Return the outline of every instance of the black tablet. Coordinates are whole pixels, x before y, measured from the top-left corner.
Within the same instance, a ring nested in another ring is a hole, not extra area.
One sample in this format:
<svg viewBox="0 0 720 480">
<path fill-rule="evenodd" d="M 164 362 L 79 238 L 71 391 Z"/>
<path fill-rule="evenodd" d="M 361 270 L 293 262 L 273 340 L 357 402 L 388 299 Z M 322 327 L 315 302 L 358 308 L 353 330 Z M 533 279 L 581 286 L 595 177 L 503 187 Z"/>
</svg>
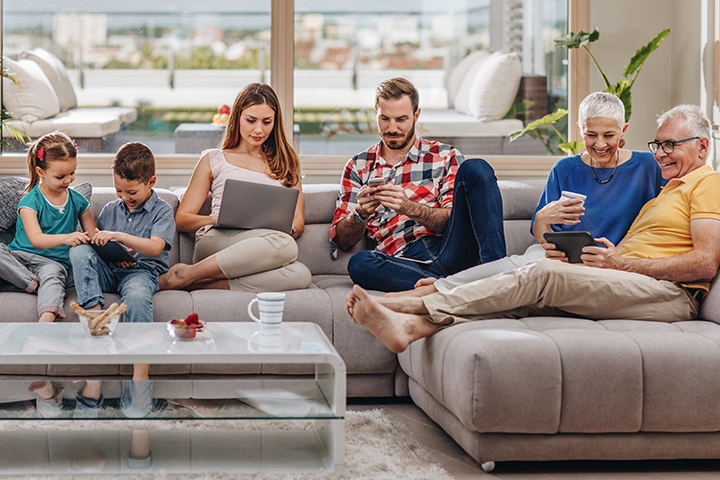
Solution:
<svg viewBox="0 0 720 480">
<path fill-rule="evenodd" d="M 114 240 L 111 240 L 104 245 L 90 244 L 102 259 L 107 263 L 131 262 L 135 262 L 136 260 L 124 245 Z"/>
<path fill-rule="evenodd" d="M 566 254 L 570 263 L 582 263 L 581 256 L 583 247 L 588 246 L 596 246 L 596 243 L 590 233 L 586 231 L 569 231 L 565 232 L 548 232 L 543 235 L 547 242 L 555 244 L 558 249 Z"/>
</svg>

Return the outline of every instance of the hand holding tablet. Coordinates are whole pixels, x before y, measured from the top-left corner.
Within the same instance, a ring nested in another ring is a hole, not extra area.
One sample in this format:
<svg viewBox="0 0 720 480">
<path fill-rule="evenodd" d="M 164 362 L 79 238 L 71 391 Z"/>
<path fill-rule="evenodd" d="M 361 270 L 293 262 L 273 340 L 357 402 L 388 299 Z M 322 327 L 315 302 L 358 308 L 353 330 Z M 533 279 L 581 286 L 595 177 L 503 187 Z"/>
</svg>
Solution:
<svg viewBox="0 0 720 480">
<path fill-rule="evenodd" d="M 99 256 L 107 263 L 120 263 L 124 262 L 133 263 L 136 261 L 134 257 L 126 247 L 120 243 L 114 240 L 110 240 L 105 245 L 101 245 L 92 243 L 90 244 Z"/>
<path fill-rule="evenodd" d="M 590 233 L 586 231 L 567 231 L 565 232 L 552 232 L 544 233 L 543 236 L 547 242 L 555 244 L 558 250 L 566 253 L 569 263 L 582 263 L 581 257 L 583 247 L 588 246 L 596 246 L 596 242 Z"/>
</svg>

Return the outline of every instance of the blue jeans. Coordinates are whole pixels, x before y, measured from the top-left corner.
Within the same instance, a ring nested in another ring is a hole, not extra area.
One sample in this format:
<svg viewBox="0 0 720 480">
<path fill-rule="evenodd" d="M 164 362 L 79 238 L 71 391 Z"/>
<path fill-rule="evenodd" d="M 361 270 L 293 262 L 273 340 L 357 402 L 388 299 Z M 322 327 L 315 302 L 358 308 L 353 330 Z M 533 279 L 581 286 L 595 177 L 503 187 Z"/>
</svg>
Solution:
<svg viewBox="0 0 720 480">
<path fill-rule="evenodd" d="M 79 305 L 84 308 L 92 307 L 98 304 L 105 304 L 103 292 L 120 294 L 122 302 L 128 306 L 125 315 L 128 322 L 153 322 L 153 309 L 152 296 L 159 288 L 157 276 L 151 271 L 136 267 L 132 268 L 119 268 L 106 264 L 89 245 L 80 245 L 70 249 L 70 257 L 73 267 L 73 272 Z"/>
<path fill-rule="evenodd" d="M 481 263 L 486 263 L 505 257 L 506 251 L 503 223 L 502 199 L 492 167 L 482 159 L 469 159 L 461 163 L 455 180 L 452 210 L 447 226 L 442 236 L 426 236 L 413 241 L 402 252 L 402 258 L 385 254 L 375 250 L 367 250 L 355 253 L 349 260 L 348 271 L 353 282 L 364 288 L 388 292 L 410 290 L 419 279 L 427 277 L 445 277 Z"/>
<path fill-rule="evenodd" d="M 74 418 L 84 419 L 105 418 L 121 418 L 117 409 L 127 418 L 163 417 L 162 412 L 167 410 L 168 402 L 164 399 L 153 398 L 153 380 L 127 380 L 124 385 L 120 399 L 106 399 L 102 396 L 97 400 L 82 396 L 81 392 L 77 392 Z"/>
</svg>

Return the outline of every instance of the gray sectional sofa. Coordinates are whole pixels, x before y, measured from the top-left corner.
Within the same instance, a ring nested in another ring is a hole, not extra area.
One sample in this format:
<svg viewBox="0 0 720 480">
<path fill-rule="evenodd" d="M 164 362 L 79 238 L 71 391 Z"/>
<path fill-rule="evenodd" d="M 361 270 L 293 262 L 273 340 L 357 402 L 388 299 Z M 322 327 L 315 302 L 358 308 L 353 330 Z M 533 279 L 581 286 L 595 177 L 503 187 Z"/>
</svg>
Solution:
<svg viewBox="0 0 720 480">
<path fill-rule="evenodd" d="M 351 284 L 345 268 L 351 252 L 341 252 L 337 262 L 330 259 L 328 232 L 338 190 L 337 185 L 304 185 L 306 230 L 299 240 L 299 259 L 313 272 L 313 284 L 307 290 L 287 292 L 284 321 L 309 321 L 319 324 L 347 363 L 349 397 L 409 396 L 487 470 L 497 461 L 589 459 L 718 458 L 720 442 L 720 286 L 702 303 L 701 320 L 668 324 L 622 320 L 591 321 L 579 318 L 537 317 L 514 320 L 503 319 L 472 322 L 446 329 L 413 345 L 399 356 L 391 353 L 367 331 L 349 319 L 343 306 Z M 155 321 L 162 322 L 196 312 L 205 321 L 251 321 L 245 312 L 252 293 L 211 290 L 158 292 L 155 296 Z M 529 221 L 542 188 L 543 181 L 501 181 L 508 253 L 522 253 L 533 240 L 529 232 Z M 285 365 L 230 368 L 218 365 L 189 365 L 153 365 L 150 375 L 159 379 L 220 378 L 261 374 L 278 375 L 304 375 L 311 371 Z M 19 365 L 1 367 L 0 380 L 33 378 L 47 374 L 70 386 L 72 375 L 96 375 L 106 379 L 130 374 L 130 367 L 108 366 L 84 367 L 51 365 L 31 367 Z M 20 292 L 0 292 L 0 322 L 36 321 L 35 296 Z M 191 235 L 177 234 L 170 255 L 171 262 L 190 262 L 194 243 Z M 93 188 L 92 205 L 96 216 L 106 202 L 116 197 L 112 188 Z M 157 189 L 158 193 L 176 208 L 179 199 L 173 192 Z M 78 321 L 70 308 L 66 321 Z M 76 297 L 71 289 L 68 302 Z"/>
</svg>

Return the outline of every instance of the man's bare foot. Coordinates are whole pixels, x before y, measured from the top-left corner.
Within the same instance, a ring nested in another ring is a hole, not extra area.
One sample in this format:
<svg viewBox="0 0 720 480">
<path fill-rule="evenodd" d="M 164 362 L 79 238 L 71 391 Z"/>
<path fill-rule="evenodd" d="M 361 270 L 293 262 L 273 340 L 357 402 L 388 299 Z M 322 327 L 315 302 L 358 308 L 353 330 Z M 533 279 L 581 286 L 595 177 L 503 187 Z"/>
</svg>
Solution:
<svg viewBox="0 0 720 480">
<path fill-rule="evenodd" d="M 159 282 L 159 290 L 179 290 L 186 286 L 190 283 L 186 277 L 184 270 L 190 266 L 182 263 L 178 263 L 170 267 L 169 271 L 159 276 L 158 280 Z"/>
<path fill-rule="evenodd" d="M 436 332 L 439 326 L 431 323 L 420 315 L 396 312 L 382 305 L 378 299 L 369 295 L 366 291 L 357 285 L 354 285 L 352 295 L 352 301 L 349 294 L 347 308 L 354 321 L 362 325 L 385 344 L 388 349 L 395 353 L 400 353 L 406 350 L 409 344 L 417 340 L 431 335 Z"/>
</svg>

